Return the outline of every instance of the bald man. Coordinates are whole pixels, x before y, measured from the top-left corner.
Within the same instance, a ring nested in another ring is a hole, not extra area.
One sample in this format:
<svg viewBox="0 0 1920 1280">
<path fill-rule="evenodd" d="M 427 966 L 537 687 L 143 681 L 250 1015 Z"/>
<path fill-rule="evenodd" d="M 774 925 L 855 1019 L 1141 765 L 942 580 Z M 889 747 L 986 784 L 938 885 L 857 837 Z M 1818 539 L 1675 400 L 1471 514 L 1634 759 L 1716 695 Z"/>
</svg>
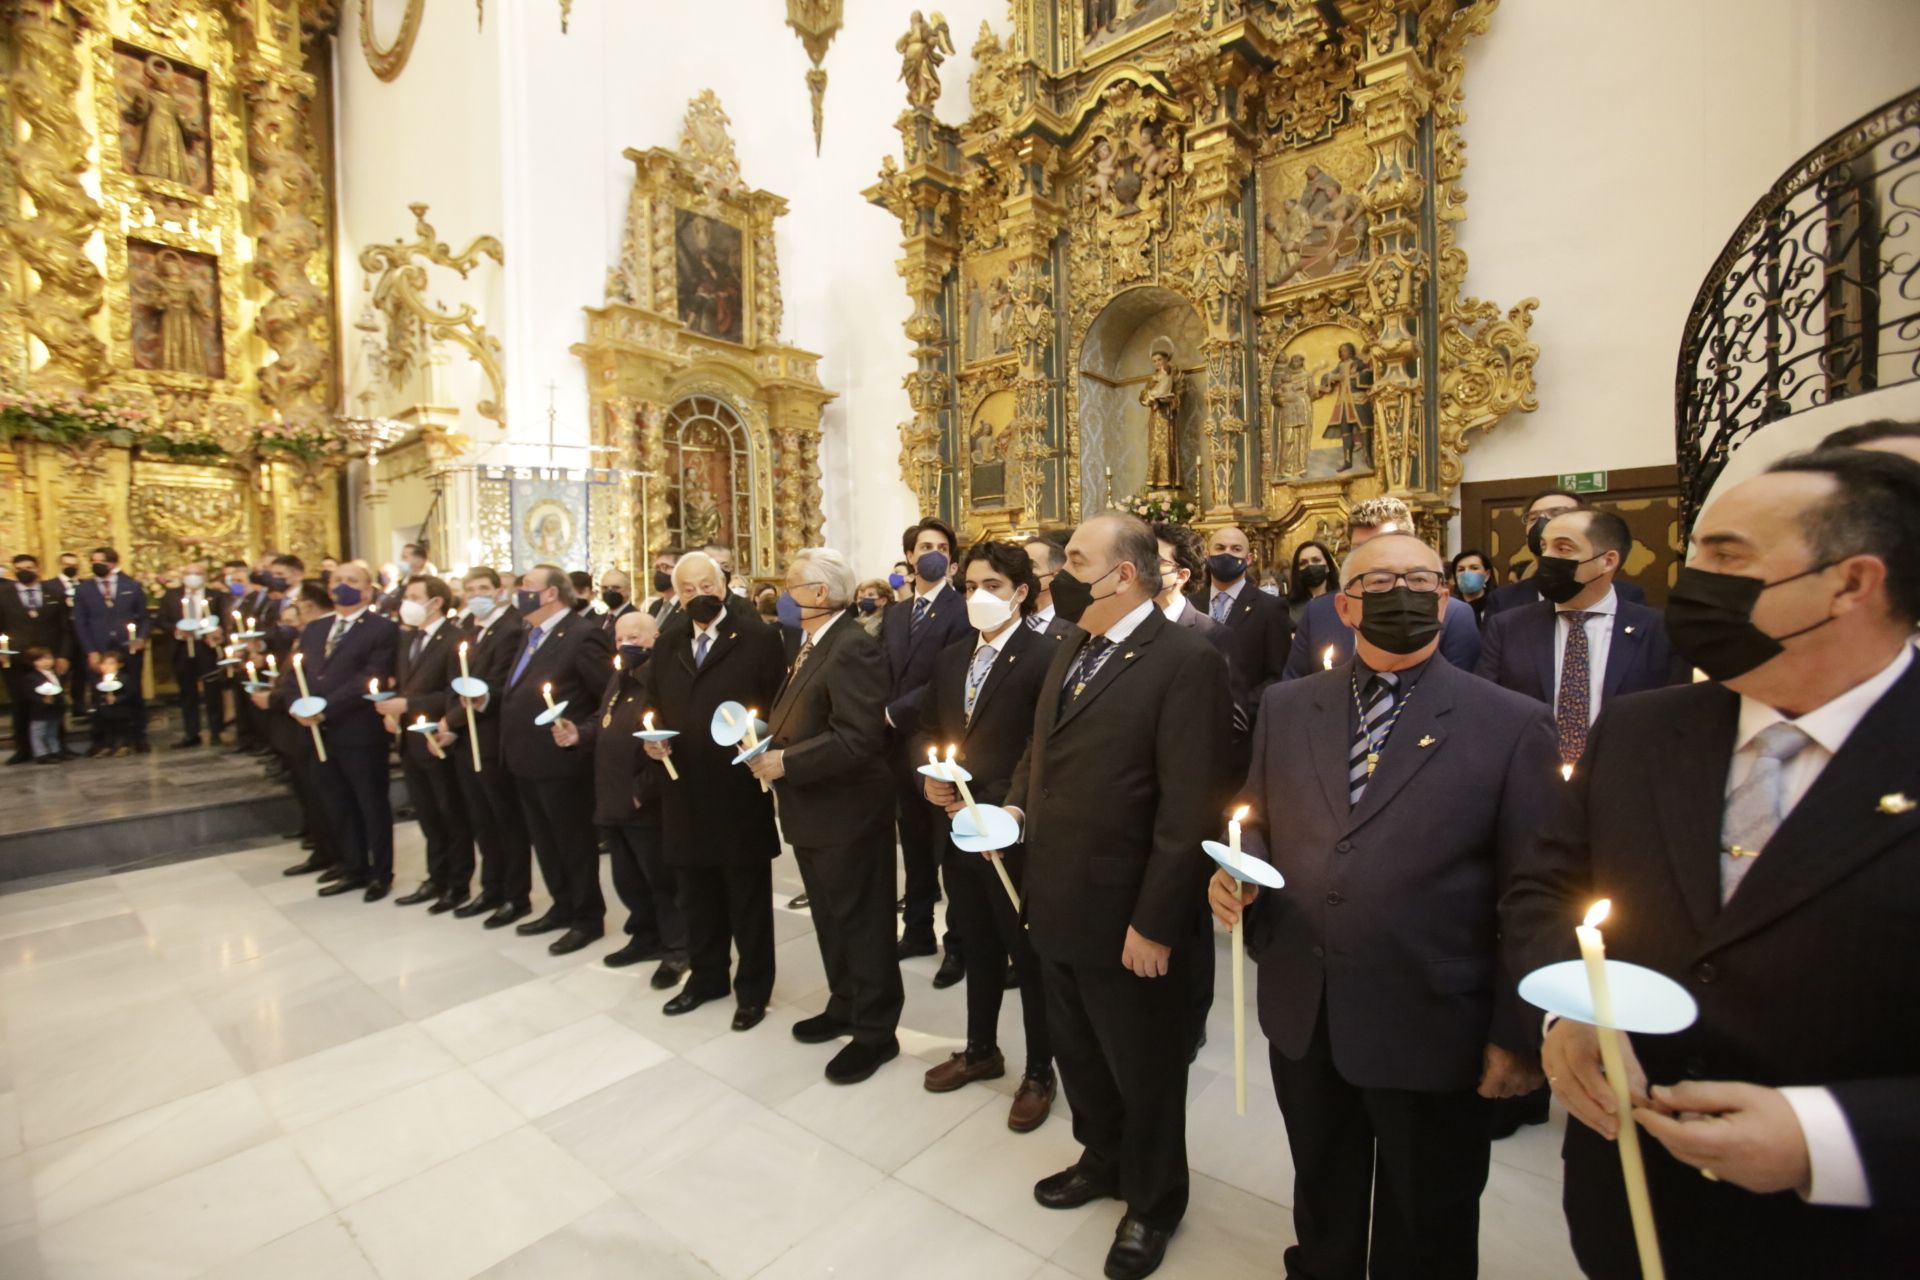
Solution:
<svg viewBox="0 0 1920 1280">
<path fill-rule="evenodd" d="M 1299 1243 L 1286 1251 L 1287 1275 L 1476 1275 L 1479 1201 L 1488 1174 L 1491 1145 L 1483 1100 L 1521 1094 L 1541 1082 L 1533 1052 L 1539 1025 L 1500 966 L 1498 903 L 1516 865 L 1562 785 L 1552 720 L 1543 704 L 1460 671 L 1439 654 L 1446 591 L 1440 557 L 1415 536 L 1382 533 L 1347 557 L 1335 607 L 1357 636 L 1352 660 L 1268 690 L 1241 802 L 1252 807 L 1242 841 L 1286 876 L 1284 889 L 1265 895 L 1217 873 L 1209 889 L 1215 917 L 1227 927 L 1250 902 L 1246 941 L 1260 965 L 1258 1007 L 1296 1172 L 1294 1224 Z"/>
<path fill-rule="evenodd" d="M 1227 629 L 1231 641 L 1229 653 L 1236 684 L 1247 690 L 1250 713 L 1255 713 L 1266 688 L 1282 679 L 1293 643 L 1293 628 L 1287 602 L 1259 590 L 1252 584 L 1250 572 L 1255 560 L 1245 531 L 1229 525 L 1213 533 L 1208 541 L 1206 565 L 1210 581 L 1205 590 L 1196 592 L 1192 602 L 1213 621 Z"/>
</svg>

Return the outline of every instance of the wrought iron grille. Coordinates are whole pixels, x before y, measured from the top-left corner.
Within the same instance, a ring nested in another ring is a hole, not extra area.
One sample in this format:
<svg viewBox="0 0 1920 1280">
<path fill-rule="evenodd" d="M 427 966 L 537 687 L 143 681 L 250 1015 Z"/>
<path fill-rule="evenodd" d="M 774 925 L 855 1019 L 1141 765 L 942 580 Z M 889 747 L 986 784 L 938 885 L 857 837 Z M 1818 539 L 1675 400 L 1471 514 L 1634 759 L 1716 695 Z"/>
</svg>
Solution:
<svg viewBox="0 0 1920 1280">
<path fill-rule="evenodd" d="M 1920 88 L 1861 118 L 1815 147 L 1786 172 L 1744 218 L 1703 282 L 1688 316 L 1676 376 L 1676 445 L 1684 520 L 1688 529 L 1734 448 L 1771 422 L 1832 401 L 1920 378 Z"/>
</svg>

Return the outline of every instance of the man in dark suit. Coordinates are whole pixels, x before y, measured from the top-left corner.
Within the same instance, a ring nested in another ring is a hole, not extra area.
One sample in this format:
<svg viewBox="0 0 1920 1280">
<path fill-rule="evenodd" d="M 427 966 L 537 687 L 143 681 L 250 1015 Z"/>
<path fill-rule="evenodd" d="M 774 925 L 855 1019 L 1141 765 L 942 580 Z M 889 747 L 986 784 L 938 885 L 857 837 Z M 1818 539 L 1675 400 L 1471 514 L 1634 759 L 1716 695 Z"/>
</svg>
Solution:
<svg viewBox="0 0 1920 1280">
<path fill-rule="evenodd" d="M 207 589 L 205 561 L 194 561 L 183 565 L 181 584 L 164 592 L 160 605 L 161 630 L 174 638 L 171 663 L 178 691 L 183 733 L 176 750 L 200 746 L 203 708 L 212 743 L 218 745 L 225 726 L 225 682 L 220 679 L 221 634 L 196 629 L 202 620 L 220 621 L 221 598 Z M 277 624 L 277 618 L 263 623 L 262 630 Z M 195 630 L 182 629 L 186 623 L 194 623 Z"/>
<path fill-rule="evenodd" d="M 782 829 L 796 853 L 831 991 L 825 1012 L 794 1024 L 793 1035 L 804 1043 L 822 1043 L 849 1034 L 853 1039 L 827 1064 L 826 1079 L 842 1085 L 863 1081 L 899 1052 L 895 1033 L 904 999 L 893 933 L 893 867 L 884 717 L 888 684 L 886 659 L 879 644 L 849 615 L 858 579 L 844 557 L 828 548 L 800 551 L 786 572 L 786 594 L 798 606 L 804 638 L 769 718 L 771 745 L 751 762 L 752 774 L 775 785 Z"/>
<path fill-rule="evenodd" d="M 442 678 L 449 685 L 464 672 L 486 684 L 491 697 L 473 701 L 470 723 L 466 698 L 451 697 L 441 720 L 457 781 L 480 856 L 480 893 L 452 912 L 459 919 L 485 916 L 484 927 L 496 930 L 530 915 L 532 852 L 521 811 L 505 782 L 505 768 L 501 748 L 501 710 L 506 682 L 523 643 L 523 623 L 496 570 L 483 565 L 470 570 L 462 583 L 467 622 L 448 655 Z M 470 724 L 479 741 L 479 767 L 469 738 Z"/>
<path fill-rule="evenodd" d="M 690 975 L 684 988 L 662 1010 L 674 1017 L 732 992 L 736 1002 L 733 1029 L 747 1031 L 763 1020 L 775 977 L 771 864 L 782 852 L 773 801 L 746 769 L 731 762 L 737 750 L 714 743 L 709 728 L 718 706 L 731 701 L 764 714 L 773 707 L 787 668 L 778 632 L 761 623 L 749 602 L 730 592 L 720 566 L 703 551 L 678 557 L 671 585 L 680 604 L 669 615 L 647 672 L 647 704 L 658 728 L 679 731 L 670 744 L 650 744 L 648 755 L 673 759 L 681 777 L 662 785 L 662 813 L 666 860 L 677 876 L 687 923 Z M 735 948 L 739 962 L 728 978 Z"/>
<path fill-rule="evenodd" d="M 579 950 L 604 935 L 605 904 L 598 873 L 598 839 L 593 827 L 593 756 L 590 748 L 562 746 L 553 726 L 535 724 L 549 704 L 564 701 L 584 715 L 595 705 L 612 669 L 610 636 L 591 618 L 578 615 L 569 574 L 554 565 L 538 565 L 522 576 L 517 600 L 525 632 L 502 687 L 491 689 L 487 703 L 499 702 L 503 777 L 497 780 L 518 808 L 521 826 L 528 834 L 553 903 L 545 915 L 515 926 L 522 937 L 566 930 L 548 949 L 558 956 Z"/>
<path fill-rule="evenodd" d="M 1547 524 L 1561 516 L 1588 508 L 1579 496 L 1556 490 L 1550 490 L 1536 497 L 1530 504 L 1526 515 L 1527 543 L 1534 558 L 1530 563 L 1524 561 L 1513 566 L 1516 574 L 1530 568 L 1535 571 L 1524 577 L 1517 576 L 1489 592 L 1483 606 L 1481 621 L 1483 625 L 1493 617 L 1508 610 L 1538 604 L 1547 598 L 1542 593 L 1538 570 L 1544 556 L 1552 554 L 1545 549 L 1544 541 Z M 1622 578 L 1614 583 L 1614 589 L 1621 600 L 1638 605 L 1645 605 L 1645 592 L 1636 584 Z"/>
<path fill-rule="evenodd" d="M 1498 940 L 1499 897 L 1561 784 L 1550 719 L 1539 703 L 1479 681 L 1438 656 L 1445 575 L 1437 552 L 1410 534 L 1372 538 L 1346 558 L 1336 603 L 1358 635 L 1354 660 L 1270 691 L 1255 731 L 1254 756 L 1241 799 L 1252 808 L 1244 846 L 1282 871 L 1286 887 L 1269 895 L 1217 872 L 1209 888 L 1216 918 L 1230 926 L 1245 902 L 1255 902 L 1247 940 L 1261 964 L 1257 1002 L 1295 1169 L 1294 1225 L 1299 1243 L 1285 1251 L 1288 1275 L 1477 1274 L 1479 1200 L 1488 1177 L 1491 1144 L 1483 1100 L 1524 1094 L 1540 1081 L 1533 1055 L 1536 1023 L 1501 970 Z"/>
<path fill-rule="evenodd" d="M 334 616 L 311 623 L 303 633 L 294 656 L 296 667 L 303 667 L 309 692 L 327 703 L 320 716 L 294 718 L 303 725 L 319 725 L 327 753 L 316 774 L 319 798 L 337 832 L 341 876 L 319 890 L 324 897 L 361 889 L 367 902 L 379 901 L 389 894 L 392 876 L 392 815 L 389 797 L 389 733 L 367 695 L 371 685 L 386 688 L 393 672 L 397 626 L 371 611 L 374 594 L 371 572 L 363 562 L 342 563 L 333 579 Z"/>
<path fill-rule="evenodd" d="M 15 651 L 16 656 L 9 659 L 5 673 L 11 709 L 15 751 L 6 764 L 23 764 L 32 759 L 29 740 L 29 714 L 35 696 L 31 690 L 40 680 L 32 665 L 22 657 L 29 648 L 43 648 L 56 656 L 55 674 L 65 676 L 71 622 L 64 589 L 41 580 L 37 557 L 23 553 L 12 558 L 13 581 L 0 584 L 0 634 L 6 637 L 6 647 Z"/>
<path fill-rule="evenodd" d="M 1633 1036 L 1627 1062 L 1665 1267 L 1671 1276 L 1908 1276 L 1920 1254 L 1920 1008 L 1912 932 L 1920 903 L 1920 755 L 1913 750 L 1920 686 L 1911 641 L 1920 612 L 1920 465 L 1894 454 L 1837 448 L 1788 458 L 1712 501 L 1693 527 L 1693 553 L 1674 586 L 1666 614 L 1675 649 L 1713 680 L 1621 698 L 1600 719 L 1562 804 L 1503 904 L 1513 973 L 1574 956 L 1573 927 L 1597 897 L 1614 903 L 1604 932 L 1609 957 L 1653 968 L 1683 985 L 1699 1006 L 1698 1020 L 1678 1034 Z M 1592 1026 L 1560 1018 L 1546 1034 L 1543 1065 L 1572 1118 L 1566 1138 L 1564 1199 L 1575 1255 L 1589 1276 L 1639 1275 L 1614 1136 L 1618 1125 Z"/>
<path fill-rule="evenodd" d="M 600 602 L 605 608 L 605 612 L 597 615 L 602 626 L 608 632 L 611 644 L 618 620 L 627 614 L 639 611 L 639 606 L 633 602 L 631 580 L 625 571 L 610 568 L 600 577 Z"/>
<path fill-rule="evenodd" d="M 941 520 L 928 518 L 905 530 L 902 547 L 914 565 L 914 595 L 889 607 L 882 616 L 881 636 L 890 676 L 885 713 L 889 735 L 889 759 L 896 781 L 896 804 L 901 856 L 905 869 L 905 906 L 898 952 L 899 959 L 935 954 L 938 949 L 933 930 L 934 909 L 941 896 L 938 869 L 944 856 L 932 810 L 923 799 L 917 767 L 925 761 L 913 753 L 919 707 L 937 654 L 971 632 L 964 599 L 948 584 L 956 538 Z M 936 976 L 936 985 L 946 986 L 958 981 L 964 972 L 955 947 L 956 930 L 949 919 L 946 934 L 947 953 Z"/>
<path fill-rule="evenodd" d="M 938 656 L 922 707 L 917 754 L 957 749 L 956 762 L 971 774 L 970 793 L 978 804 L 1000 804 L 1033 728 L 1033 709 L 1056 643 L 1024 625 L 1035 585 L 1031 561 L 1020 546 L 983 540 L 968 548 L 961 569 L 978 638 L 954 642 Z M 925 796 L 940 815 L 935 828 L 947 842 L 945 874 L 950 914 L 957 916 L 965 947 L 967 1026 L 965 1047 L 926 1073 L 925 1088 L 943 1093 L 1006 1073 L 996 1033 L 1010 959 L 1018 978 L 1027 1058 L 1007 1123 L 1022 1134 L 1040 1126 L 1049 1114 L 1056 1088 L 1039 965 L 1016 909 L 987 857 L 955 848 L 949 839 L 952 817 L 965 808 L 954 784 L 922 777 Z M 1017 846 L 997 853 L 1017 890 L 1024 874 L 1024 851 Z"/>
<path fill-rule="evenodd" d="M 646 612 L 663 627 L 680 605 L 674 582 L 674 570 L 683 552 L 676 546 L 669 546 L 656 552 L 652 560 L 651 581 L 652 593 L 645 606 Z"/>
<path fill-rule="evenodd" d="M 1159 584 L 1158 545 L 1144 522 L 1111 513 L 1085 522 L 1074 532 L 1053 590 L 1059 614 L 1083 628 L 1084 640 L 1059 643 L 1036 702 L 1031 741 L 1014 773 L 1005 805 L 1022 824 L 1027 857 L 1024 904 L 1048 999 L 1048 1026 L 1083 1153 L 1074 1166 L 1038 1182 L 1034 1197 L 1047 1208 L 1071 1208 L 1112 1196 L 1128 1203 L 1106 1262 L 1106 1275 L 1122 1280 L 1152 1273 L 1186 1208 L 1189 1181 L 1185 1147 L 1185 1103 L 1189 1037 L 1168 1032 L 1185 1024 L 1192 995 L 1184 973 L 1200 931 L 1206 860 L 1199 843 L 1217 828 L 1219 763 L 1230 733 L 1231 703 L 1225 660 L 1206 640 L 1168 620 L 1152 603 Z"/>
<path fill-rule="evenodd" d="M 453 911 L 469 899 L 474 865 L 473 834 L 452 756 L 438 740 L 432 744 L 409 727 L 423 719 L 436 726 L 446 713 L 450 699 L 447 669 L 460 637 L 449 617 L 452 606 L 452 587 L 437 576 L 422 576 L 406 584 L 398 614 L 403 627 L 398 640 L 394 697 L 375 705 L 392 732 L 399 736 L 402 771 L 425 844 L 427 876 L 414 891 L 395 900 L 401 907 L 431 902 L 433 915 Z"/>
<path fill-rule="evenodd" d="M 306 627 L 333 614 L 333 601 L 317 583 L 303 583 L 288 599 L 252 658 L 258 682 L 269 687 L 256 692 L 242 692 L 242 704 L 259 718 L 262 737 L 271 748 L 299 808 L 308 857 L 282 870 L 284 876 L 319 873 L 328 884 L 345 872 L 338 850 L 338 820 L 327 811 L 318 779 L 319 764 L 310 733 L 288 714 L 292 702 L 300 696 L 291 668 L 291 658 Z"/>
<path fill-rule="evenodd" d="M 98 674 L 103 653 L 119 654 L 124 688 L 116 699 L 125 718 L 125 731 L 135 751 L 144 754 L 151 750 L 147 738 L 147 715 L 144 703 L 144 653 L 150 625 L 146 593 L 133 576 L 120 572 L 120 556 L 112 547 L 99 547 L 90 552 L 92 580 L 80 584 L 76 595 L 74 621 L 76 635 L 90 670 Z"/>
<path fill-rule="evenodd" d="M 1208 588 L 1196 591 L 1193 602 L 1213 621 L 1227 629 L 1232 637 L 1232 656 L 1248 717 L 1255 717 L 1264 690 L 1281 679 L 1295 641 L 1289 608 L 1283 600 L 1258 590 L 1249 577 L 1252 564 L 1250 545 L 1244 531 L 1229 525 L 1213 533 L 1207 544 Z"/>
<path fill-rule="evenodd" d="M 1029 540 L 1024 545 L 1039 586 L 1033 611 L 1025 620 L 1025 624 L 1034 630 L 1058 637 L 1073 627 L 1058 616 L 1051 596 L 1051 585 L 1054 577 L 1065 564 L 1065 545 L 1063 539 L 1044 533 Z"/>
<path fill-rule="evenodd" d="M 244 630 L 268 631 L 277 622 L 287 600 L 298 598 L 300 585 L 305 581 L 304 562 L 293 554 L 269 554 L 261 558 L 255 571 L 248 577 L 254 588 L 237 599 L 223 602 L 223 622 L 228 635 Z M 244 700 L 236 709 L 236 737 L 234 753 L 265 755 L 271 753 L 270 733 L 250 700 Z M 266 650 L 260 640 L 249 643 L 249 650 L 257 659 L 264 658 Z"/>
<path fill-rule="evenodd" d="M 1296 679 L 1346 662 L 1354 654 L 1354 631 L 1337 612 L 1336 592 L 1330 591 L 1310 600 L 1302 613 L 1283 679 Z M 1481 646 L 1480 625 L 1471 606 L 1452 597 L 1445 601 L 1439 653 L 1462 672 L 1476 670 Z M 1384 497 L 1360 502 L 1349 515 L 1349 535 L 1352 548 L 1357 549 L 1372 537 L 1388 532 L 1411 533 L 1415 527 L 1409 509 L 1398 498 Z"/>
</svg>

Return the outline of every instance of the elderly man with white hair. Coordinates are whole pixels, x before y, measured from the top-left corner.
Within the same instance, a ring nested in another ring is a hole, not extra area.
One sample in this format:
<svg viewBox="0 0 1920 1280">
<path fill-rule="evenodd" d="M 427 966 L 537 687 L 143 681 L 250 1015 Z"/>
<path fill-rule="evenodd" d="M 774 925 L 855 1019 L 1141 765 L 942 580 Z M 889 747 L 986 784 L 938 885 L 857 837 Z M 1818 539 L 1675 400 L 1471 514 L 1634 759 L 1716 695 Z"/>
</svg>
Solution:
<svg viewBox="0 0 1920 1280">
<path fill-rule="evenodd" d="M 878 642 L 846 614 L 855 597 L 856 574 L 843 556 L 827 548 L 799 551 L 786 573 L 786 595 L 797 608 L 803 637 L 770 717 L 771 747 L 752 762 L 754 775 L 775 783 L 782 828 L 795 853 L 809 899 L 831 992 L 825 1012 L 796 1023 L 792 1034 L 806 1044 L 852 1037 L 825 1068 L 828 1081 L 846 1085 L 864 1080 L 900 1051 L 895 1033 L 904 998 L 895 945 L 891 778 L 884 757 L 888 667 Z"/>
</svg>

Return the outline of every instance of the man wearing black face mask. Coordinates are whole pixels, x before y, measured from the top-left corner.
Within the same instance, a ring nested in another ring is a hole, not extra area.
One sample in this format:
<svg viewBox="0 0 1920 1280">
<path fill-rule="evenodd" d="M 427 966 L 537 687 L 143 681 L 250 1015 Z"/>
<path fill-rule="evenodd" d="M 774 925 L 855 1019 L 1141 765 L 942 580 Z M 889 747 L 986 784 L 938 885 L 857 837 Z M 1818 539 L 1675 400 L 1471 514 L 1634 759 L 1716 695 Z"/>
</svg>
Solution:
<svg viewBox="0 0 1920 1280">
<path fill-rule="evenodd" d="M 603 627 L 612 637 L 619 619 L 630 613 L 639 612 L 639 606 L 633 602 L 631 580 L 625 572 L 617 569 L 610 569 L 600 576 L 600 602 L 606 611 L 599 616 Z"/>
<path fill-rule="evenodd" d="M 1488 593 L 1482 608 L 1480 621 L 1482 625 L 1503 611 L 1538 603 L 1546 598 L 1541 592 L 1538 571 L 1547 552 L 1544 543 L 1547 524 L 1561 515 L 1584 509 L 1585 505 L 1579 497 L 1562 491 L 1546 491 L 1532 500 L 1526 515 L 1527 545 L 1534 559 L 1517 567 L 1530 570 L 1525 577 L 1515 577 Z M 1644 591 L 1631 581 L 1621 580 L 1613 585 L 1620 599 L 1638 605 L 1645 604 Z"/>
<path fill-rule="evenodd" d="M 1231 657 L 1236 682 L 1247 691 L 1246 703 L 1249 715 L 1255 715 L 1264 690 L 1283 677 L 1294 638 L 1290 612 L 1283 602 L 1253 587 L 1247 573 L 1252 564 L 1250 544 L 1243 530 L 1227 525 L 1209 538 L 1206 562 L 1210 583 L 1206 591 L 1196 589 L 1192 603 L 1216 623 L 1226 628 L 1231 639 Z"/>
<path fill-rule="evenodd" d="M 1242 801 L 1252 807 L 1243 846 L 1283 872 L 1285 888 L 1269 895 L 1218 872 L 1209 887 L 1214 914 L 1227 927 L 1249 905 L 1246 942 L 1260 964 L 1257 1006 L 1296 1171 L 1294 1224 L 1300 1243 L 1286 1251 L 1288 1275 L 1357 1277 L 1373 1273 L 1471 1276 L 1477 1271 L 1479 1201 L 1491 1164 L 1485 1099 L 1519 1095 L 1540 1083 L 1533 1052 L 1538 1025 L 1498 966 L 1499 898 L 1560 786 L 1552 728 L 1544 706 L 1459 671 L 1439 653 L 1445 590 L 1440 557 L 1415 536 L 1383 533 L 1349 555 L 1336 605 L 1357 636 L 1353 660 L 1268 691 Z"/>
<path fill-rule="evenodd" d="M 7 637 L 6 646 L 16 652 L 5 672 L 13 718 L 15 750 L 7 764 L 26 764 L 31 758 L 29 742 L 29 713 L 34 703 L 32 687 L 42 679 L 31 663 L 21 657 L 29 648 L 43 648 L 58 656 L 66 653 L 70 623 L 64 592 L 40 580 L 38 559 L 27 553 L 12 558 L 14 581 L 0 584 L 0 633 Z M 55 674 L 66 675 L 66 658 L 60 656 Z"/>
<path fill-rule="evenodd" d="M 1791 457 L 1714 498 L 1692 528 L 1692 553 L 1673 588 L 1665 617 L 1675 649 L 1712 679 L 1616 701 L 1597 723 L 1565 798 L 1503 906 L 1513 973 L 1573 956 L 1569 926 L 1597 896 L 1614 900 L 1605 935 L 1609 957 L 1652 968 L 1684 986 L 1700 1007 L 1694 1025 L 1673 1035 L 1632 1037 L 1626 1061 L 1668 1275 L 1911 1276 L 1920 1241 L 1920 1007 L 1913 993 L 1913 921 L 1920 916 L 1920 679 L 1911 644 L 1920 609 L 1920 464 L 1889 453 L 1839 448 Z M 1619 1127 L 1591 1025 L 1562 1018 L 1547 1031 L 1542 1060 L 1568 1112 L 1564 1197 L 1574 1254 L 1590 1276 L 1638 1274 L 1614 1136 Z"/>
<path fill-rule="evenodd" d="M 651 583 L 652 594 L 645 607 L 646 612 L 663 626 L 679 606 L 673 579 L 674 569 L 683 552 L 677 547 L 666 547 L 657 552 L 653 558 Z"/>
</svg>

